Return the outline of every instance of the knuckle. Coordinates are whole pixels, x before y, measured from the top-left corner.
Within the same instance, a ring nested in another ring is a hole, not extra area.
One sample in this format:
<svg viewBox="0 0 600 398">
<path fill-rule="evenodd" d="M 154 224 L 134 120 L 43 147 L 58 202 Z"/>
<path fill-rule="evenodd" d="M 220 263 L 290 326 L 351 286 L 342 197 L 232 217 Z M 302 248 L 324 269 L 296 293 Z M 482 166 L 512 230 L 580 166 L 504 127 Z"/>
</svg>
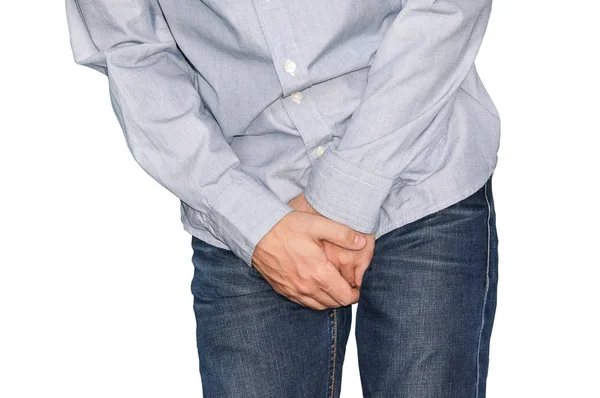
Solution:
<svg viewBox="0 0 600 398">
<path fill-rule="evenodd" d="M 295 291 L 298 293 L 296 294 L 302 296 L 306 294 L 306 293 L 303 286 L 301 285 L 297 285 L 299 286 L 295 286 Z"/>
<path fill-rule="evenodd" d="M 316 272 L 312 276 L 313 283 L 322 289 L 327 290 L 331 287 L 330 286 L 329 275 L 331 275 L 331 267 L 330 263 L 327 263 L 322 266 L 318 268 Z"/>
<path fill-rule="evenodd" d="M 355 302 L 355 300 L 353 296 L 352 295 L 348 295 L 348 296 L 344 298 L 345 305 L 349 305 Z"/>
<path fill-rule="evenodd" d="M 330 284 L 328 280 L 322 276 L 319 276 L 315 277 L 315 284 L 320 288 L 323 290 L 328 291 L 330 288 Z"/>
<path fill-rule="evenodd" d="M 300 284 L 296 284 L 295 289 L 300 295 L 306 296 L 310 294 L 311 293 L 311 289 L 307 285 L 303 283 L 298 283 Z"/>
<path fill-rule="evenodd" d="M 343 227 L 339 229 L 338 234 L 340 241 L 345 242 L 351 243 L 351 237 L 352 233 L 351 229 L 350 229 L 346 227 Z"/>
<path fill-rule="evenodd" d="M 338 256 L 338 263 L 343 266 L 350 266 L 353 262 L 353 256 L 349 253 L 345 252 L 341 252 Z"/>
</svg>

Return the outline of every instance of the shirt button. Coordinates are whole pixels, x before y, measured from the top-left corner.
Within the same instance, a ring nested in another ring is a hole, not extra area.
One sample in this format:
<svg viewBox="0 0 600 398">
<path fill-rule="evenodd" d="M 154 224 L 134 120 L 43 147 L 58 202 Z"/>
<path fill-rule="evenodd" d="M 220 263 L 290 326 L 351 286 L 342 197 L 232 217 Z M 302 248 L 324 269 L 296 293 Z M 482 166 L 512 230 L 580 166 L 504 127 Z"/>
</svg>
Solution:
<svg viewBox="0 0 600 398">
<path fill-rule="evenodd" d="M 284 67 L 285 71 L 292 75 L 293 77 L 296 66 L 296 65 L 293 61 L 288 59 L 284 63 Z"/>
<path fill-rule="evenodd" d="M 296 103 L 300 103 L 301 102 L 303 98 L 303 94 L 300 92 L 294 92 L 291 96 L 291 100 Z"/>
<path fill-rule="evenodd" d="M 328 146 L 318 146 L 316 150 L 316 155 L 319 157 L 324 153 L 327 147 Z"/>
</svg>

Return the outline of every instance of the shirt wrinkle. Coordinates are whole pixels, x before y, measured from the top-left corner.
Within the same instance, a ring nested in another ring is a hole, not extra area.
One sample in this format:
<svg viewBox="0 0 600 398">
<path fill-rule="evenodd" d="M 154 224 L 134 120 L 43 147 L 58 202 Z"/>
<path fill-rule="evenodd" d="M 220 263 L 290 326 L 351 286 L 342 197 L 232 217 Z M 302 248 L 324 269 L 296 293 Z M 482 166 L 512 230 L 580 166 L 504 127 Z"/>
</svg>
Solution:
<svg viewBox="0 0 600 398">
<path fill-rule="evenodd" d="M 304 0 L 291 3 L 284 0 L 64 0 L 74 62 L 108 75 L 111 103 L 132 153 L 148 174 L 180 199 L 181 219 L 185 231 L 212 245 L 233 251 L 250 267 L 253 250 L 268 231 L 293 209 L 286 202 L 304 191 L 308 201 L 328 217 L 379 237 L 393 229 L 459 201 L 482 186 L 495 170 L 500 139 L 500 117 L 474 65 L 491 11 L 491 0 L 401 0 L 377 2 L 365 0 Z"/>
</svg>

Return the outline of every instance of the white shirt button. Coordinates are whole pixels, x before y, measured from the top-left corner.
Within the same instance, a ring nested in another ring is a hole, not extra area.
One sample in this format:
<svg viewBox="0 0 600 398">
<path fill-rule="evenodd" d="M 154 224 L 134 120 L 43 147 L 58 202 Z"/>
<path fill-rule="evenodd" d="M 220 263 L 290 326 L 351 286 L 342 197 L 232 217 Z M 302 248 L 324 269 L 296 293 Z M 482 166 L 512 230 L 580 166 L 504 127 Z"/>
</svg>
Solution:
<svg viewBox="0 0 600 398">
<path fill-rule="evenodd" d="M 292 75 L 293 77 L 296 66 L 296 65 L 293 61 L 288 59 L 284 63 L 284 67 L 285 71 Z"/>
<path fill-rule="evenodd" d="M 324 153 L 327 147 L 328 146 L 318 146 L 316 150 L 316 155 L 319 157 Z"/>
<path fill-rule="evenodd" d="M 303 94 L 300 92 L 293 92 L 291 96 L 291 100 L 296 103 L 300 103 L 301 102 L 303 98 Z"/>
</svg>

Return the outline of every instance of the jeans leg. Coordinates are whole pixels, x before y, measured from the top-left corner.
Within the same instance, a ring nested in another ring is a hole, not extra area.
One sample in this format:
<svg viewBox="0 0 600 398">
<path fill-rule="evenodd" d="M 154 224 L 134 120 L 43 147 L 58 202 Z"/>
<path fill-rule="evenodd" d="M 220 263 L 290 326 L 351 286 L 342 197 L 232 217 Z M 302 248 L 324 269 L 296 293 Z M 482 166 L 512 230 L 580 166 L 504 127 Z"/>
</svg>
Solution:
<svg viewBox="0 0 600 398">
<path fill-rule="evenodd" d="M 491 177 L 482 188 L 467 198 L 449 207 L 385 234 L 377 240 L 371 265 L 364 275 L 356 316 L 356 338 L 362 388 L 365 397 L 444 398 L 484 398 L 488 365 L 489 346 L 495 311 L 498 271 L 497 236 Z"/>
<path fill-rule="evenodd" d="M 194 273 L 191 288 L 194 298 L 194 309 L 197 326 L 197 344 L 203 397 L 220 398 L 236 397 L 285 398 L 328 398 L 339 397 L 343 362 L 352 319 L 351 306 L 319 311 L 298 304 L 277 293 L 256 269 L 249 267 L 230 251 L 213 246 L 196 238 L 192 238 Z"/>
</svg>

